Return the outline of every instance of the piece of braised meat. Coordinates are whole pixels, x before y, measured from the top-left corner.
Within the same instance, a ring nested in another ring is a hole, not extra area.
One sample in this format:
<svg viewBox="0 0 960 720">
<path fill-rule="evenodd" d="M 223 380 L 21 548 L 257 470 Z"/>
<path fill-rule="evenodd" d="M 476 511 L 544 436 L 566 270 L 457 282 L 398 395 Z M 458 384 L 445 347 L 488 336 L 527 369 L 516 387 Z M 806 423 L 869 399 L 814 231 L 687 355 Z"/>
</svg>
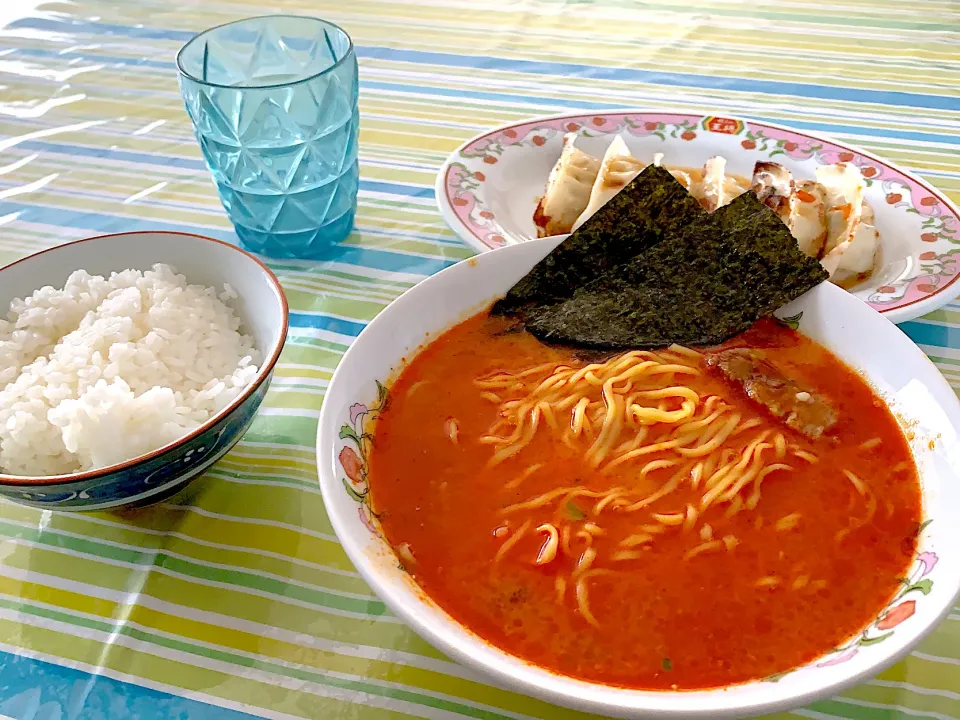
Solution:
<svg viewBox="0 0 960 720">
<path fill-rule="evenodd" d="M 812 439 L 820 438 L 836 423 L 837 417 L 835 410 L 820 396 L 802 387 L 783 373 L 759 350 L 744 348 L 736 348 L 709 354 L 706 359 L 707 366 L 715 369 L 733 383 L 741 387 L 748 397 L 765 407 L 770 413 L 788 426 Z"/>
</svg>

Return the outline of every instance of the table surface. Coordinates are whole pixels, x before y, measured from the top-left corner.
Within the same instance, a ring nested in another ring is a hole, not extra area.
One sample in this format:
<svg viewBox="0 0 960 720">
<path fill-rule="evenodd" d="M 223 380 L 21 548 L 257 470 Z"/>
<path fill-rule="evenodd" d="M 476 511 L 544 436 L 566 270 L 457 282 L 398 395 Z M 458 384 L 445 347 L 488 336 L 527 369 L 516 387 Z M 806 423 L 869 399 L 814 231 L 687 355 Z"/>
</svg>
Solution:
<svg viewBox="0 0 960 720">
<path fill-rule="evenodd" d="M 922 175 L 960 202 L 960 2 L 953 0 L 691 0 L 683 4 L 629 0 L 285 0 L 282 11 L 315 14 L 345 26 L 356 42 L 361 68 L 361 184 L 357 229 L 324 263 L 272 262 L 291 302 L 291 330 L 267 403 L 243 442 L 192 488 L 191 497 L 135 513 L 54 514 L 0 504 L 0 714 L 21 720 L 136 717 L 146 720 L 226 718 L 572 718 L 584 716 L 490 686 L 425 644 L 387 611 L 352 568 L 332 531 L 318 491 L 313 442 L 320 403 L 339 358 L 367 321 L 413 283 L 471 254 L 444 224 L 434 204 L 433 179 L 443 159 L 462 141 L 486 128 L 536 114 L 630 107 L 721 111 L 818 130 L 876 152 Z M 178 47 L 198 30 L 262 11 L 253 0 L 0 1 L 0 264 L 72 239 L 122 230 L 169 229 L 234 239 L 182 108 L 173 60 Z M 778 718 L 960 718 L 960 609 L 956 609 L 910 658 L 844 695 Z M 956 388 L 960 388 L 960 303 L 902 327 L 933 359 Z"/>
</svg>

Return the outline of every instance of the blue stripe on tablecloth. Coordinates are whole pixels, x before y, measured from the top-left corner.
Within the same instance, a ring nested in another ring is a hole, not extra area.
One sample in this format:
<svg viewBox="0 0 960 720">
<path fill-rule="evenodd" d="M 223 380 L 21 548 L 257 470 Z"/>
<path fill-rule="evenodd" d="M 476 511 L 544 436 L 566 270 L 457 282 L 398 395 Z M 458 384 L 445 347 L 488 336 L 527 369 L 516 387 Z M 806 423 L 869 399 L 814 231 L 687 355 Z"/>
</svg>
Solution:
<svg viewBox="0 0 960 720">
<path fill-rule="evenodd" d="M 814 84 L 660 71 L 634 68 L 614 68 L 578 64 L 466 55 L 365 46 L 357 49 L 361 57 L 485 70 L 497 70 L 554 76 L 569 76 L 683 87 L 695 87 L 702 90 L 712 88 L 744 92 L 789 95 L 821 99 L 884 104 L 932 109 L 958 110 L 957 97 L 914 93 L 834 87 Z"/>
<path fill-rule="evenodd" d="M 43 661 L 0 652 L 0 686 L 3 698 L 0 702 L 0 714 L 18 720 L 44 720 L 50 718 L 149 718 L 155 720 L 249 720 L 258 716 L 216 706 L 137 685 Z"/>
<path fill-rule="evenodd" d="M 150 165 L 196 170 L 206 170 L 206 166 L 202 160 L 174 156 L 135 152 L 114 148 L 92 147 L 66 143 L 56 143 L 39 140 L 26 140 L 15 145 L 22 150 L 100 158 Z M 414 186 L 405 184 L 360 179 L 360 190 L 378 192 L 409 197 L 434 198 L 434 188 L 430 186 Z"/>
<path fill-rule="evenodd" d="M 208 236 L 236 244 L 237 238 L 232 230 L 186 223 L 173 223 L 156 220 L 146 220 L 129 217 L 114 216 L 106 213 L 60 208 L 52 206 L 20 202 L 0 201 L 0 216 L 15 213 L 20 221 L 29 222 L 50 226 L 94 231 L 96 235 L 120 232 L 147 231 L 162 231 L 185 232 Z"/>
<path fill-rule="evenodd" d="M 373 46 L 357 46 L 358 57 L 483 70 L 498 70 L 552 76 L 571 76 L 630 82 L 640 82 L 675 87 L 693 87 L 701 90 L 713 88 L 743 92 L 798 96 L 809 98 L 943 110 L 957 110 L 958 105 L 956 96 L 876 90 L 749 78 L 703 75 L 691 73 L 595 66 L 583 64 L 525 60 L 516 58 L 499 58 L 477 55 L 458 55 L 434 51 L 410 50 Z M 42 18 L 25 18 L 12 23 L 9 27 L 81 32 L 149 39 L 161 39 L 185 42 L 194 36 L 194 32 L 130 26 L 96 22 L 65 22 Z"/>
<path fill-rule="evenodd" d="M 948 348 L 960 348 L 960 327 L 951 326 L 915 321 L 908 321 L 897 326 L 902 330 L 918 345 L 947 347 Z"/>
<path fill-rule="evenodd" d="M 117 217 L 102 213 L 65 209 L 55 207 L 0 201 L 0 216 L 16 213 L 21 221 L 67 228 L 79 228 L 93 231 L 96 235 L 120 232 L 147 231 L 162 231 L 187 232 L 211 237 L 236 244 L 237 238 L 232 230 L 181 223 L 167 223 L 155 220 L 142 220 L 125 217 Z M 326 263 L 341 263 L 392 272 L 401 272 L 424 276 L 429 276 L 455 263 L 455 261 L 353 246 L 339 245 L 331 249 L 322 259 Z"/>
<path fill-rule="evenodd" d="M 459 89 L 448 89 L 370 80 L 363 78 L 360 83 L 362 88 L 430 95 L 434 95 L 504 103 L 520 103 L 543 106 L 556 111 L 601 110 L 618 110 L 626 108 L 626 104 L 575 99 L 564 96 L 527 95 L 486 92 L 467 87 Z M 808 122 L 791 119 L 788 124 L 795 129 L 839 135 L 855 135 L 956 145 L 960 145 L 960 135 L 953 135 L 921 131 L 819 122 Z M 90 62 L 133 67 L 146 67 L 167 71 L 175 70 L 175 62 L 84 54 L 76 56 Z M 14 54 L 33 56 L 62 57 L 57 52 L 30 48 L 15 49 Z M 644 94 L 643 102 L 663 102 L 666 107 L 676 102 L 676 98 L 668 96 L 651 96 Z M 760 122 L 783 123 L 783 119 L 750 113 L 751 118 Z M 927 174 L 946 175 L 942 173 L 931 173 Z"/>
<path fill-rule="evenodd" d="M 32 57 L 48 57 L 62 60 L 66 57 L 71 59 L 80 58 L 90 62 L 113 66 L 123 66 L 144 67 L 167 71 L 176 70 L 176 64 L 173 59 L 164 61 L 147 59 L 107 55 L 96 53 L 89 53 L 85 47 L 79 51 L 73 51 L 66 53 L 60 51 L 41 48 L 15 48 L 9 55 L 22 55 Z"/>
</svg>

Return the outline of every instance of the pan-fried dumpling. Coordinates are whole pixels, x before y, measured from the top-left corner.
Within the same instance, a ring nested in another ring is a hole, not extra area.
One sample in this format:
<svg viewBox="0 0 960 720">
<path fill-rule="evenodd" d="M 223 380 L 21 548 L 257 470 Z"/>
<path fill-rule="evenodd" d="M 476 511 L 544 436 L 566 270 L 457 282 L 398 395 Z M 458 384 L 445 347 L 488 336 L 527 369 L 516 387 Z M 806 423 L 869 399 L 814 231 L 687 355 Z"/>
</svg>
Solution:
<svg viewBox="0 0 960 720">
<path fill-rule="evenodd" d="M 707 160 L 704 165 L 701 179 L 689 188 L 690 192 L 698 199 L 704 208 L 711 212 L 727 204 L 733 199 L 743 193 L 746 188 L 738 182 L 735 176 L 726 174 L 726 159 L 721 156 L 714 156 Z"/>
<path fill-rule="evenodd" d="M 587 207 L 573 225 L 574 231 L 580 226 L 642 171 L 647 165 L 632 156 L 621 136 L 616 136 L 608 148 L 601 162 L 599 172 L 593 185 Z"/>
<path fill-rule="evenodd" d="M 698 188 L 695 189 L 694 194 L 708 211 L 712 212 L 725 204 L 726 198 L 724 187 L 726 159 L 721 156 L 714 156 L 707 160 L 703 168 L 703 174 Z"/>
<path fill-rule="evenodd" d="M 842 287 L 849 287 L 873 271 L 876 264 L 880 246 L 879 233 L 874 225 L 861 222 L 851 238 L 845 241 L 829 252 L 822 258 L 821 263 L 830 275 L 830 281 Z"/>
<path fill-rule="evenodd" d="M 568 133 L 564 138 L 564 145 L 559 159 L 548 177 L 545 193 L 537 205 L 534 216 L 538 237 L 569 233 L 574 223 L 587 206 L 593 185 L 600 168 L 599 159 L 575 147 L 576 133 Z"/>
<path fill-rule="evenodd" d="M 690 175 L 683 170 L 675 168 L 668 168 L 668 170 L 679 183 L 689 192 L 693 184 Z M 652 165 L 659 167 L 663 165 L 664 153 L 659 152 L 654 154 Z"/>
<path fill-rule="evenodd" d="M 865 183 L 858 167 L 848 163 L 838 163 L 833 165 L 818 167 L 816 171 L 817 179 L 824 189 L 827 223 L 827 236 L 821 261 L 825 268 L 830 274 L 830 280 L 836 284 L 848 287 L 873 270 L 880 248 L 879 234 L 874 224 L 874 212 L 864 198 Z"/>
<path fill-rule="evenodd" d="M 865 183 L 858 167 L 849 163 L 838 163 L 831 165 L 817 167 L 816 172 L 816 179 L 824 187 L 827 224 L 827 238 L 824 251 L 828 253 L 853 237 L 861 220 Z"/>
<path fill-rule="evenodd" d="M 817 181 L 807 180 L 796 184 L 795 200 L 788 223 L 789 228 L 796 239 L 801 250 L 812 257 L 819 258 L 823 251 L 827 236 L 827 225 L 825 205 L 825 191 Z"/>
<path fill-rule="evenodd" d="M 830 275 L 830 281 L 842 287 L 850 287 L 871 273 L 877 264 L 880 248 L 880 235 L 874 224 L 874 211 L 864 199 L 861 206 L 860 220 L 857 224 L 852 236 L 825 254 L 821 262 Z"/>
<path fill-rule="evenodd" d="M 689 173 L 683 170 L 676 168 L 667 168 L 676 180 L 689 192 L 694 184 Z"/>
<path fill-rule="evenodd" d="M 756 163 L 754 167 L 751 189 L 763 203 L 776 212 L 781 219 L 788 223 L 793 211 L 793 206 L 796 202 L 794 180 L 789 170 L 778 163 L 760 161 Z"/>
</svg>

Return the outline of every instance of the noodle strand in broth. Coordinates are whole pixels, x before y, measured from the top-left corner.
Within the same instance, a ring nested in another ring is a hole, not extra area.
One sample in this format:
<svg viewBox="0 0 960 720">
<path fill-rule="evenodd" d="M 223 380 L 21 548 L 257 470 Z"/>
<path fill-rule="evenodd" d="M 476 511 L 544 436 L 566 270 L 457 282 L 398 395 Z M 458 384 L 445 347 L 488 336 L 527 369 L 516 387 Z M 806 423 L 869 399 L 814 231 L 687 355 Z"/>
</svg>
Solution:
<svg viewBox="0 0 960 720">
<path fill-rule="evenodd" d="M 689 348 L 673 346 L 669 350 L 629 352 L 578 368 L 563 364 L 543 364 L 514 374 L 503 370 L 474 380 L 482 398 L 489 399 L 494 389 L 499 399 L 497 419 L 479 442 L 496 447 L 487 465 L 493 468 L 519 455 L 542 432 L 558 438 L 571 448 L 581 448 L 588 463 L 602 474 L 627 473 L 636 477 L 635 487 L 616 486 L 600 490 L 578 487 L 557 488 L 503 508 L 502 515 L 553 507 L 553 522 L 536 528 L 550 533 L 533 562 L 539 565 L 551 562 L 560 553 L 571 557 L 573 541 L 586 544 L 571 573 L 577 606 L 585 619 L 593 625 L 600 623 L 590 610 L 585 571 L 598 559 L 592 536 L 604 533 L 601 517 L 607 512 L 636 514 L 636 532 L 623 539 L 609 558 L 619 563 L 642 559 L 661 533 L 668 530 L 692 533 L 702 539 L 683 556 L 687 560 L 719 550 L 733 551 L 739 543 L 732 534 L 714 540 L 710 525 L 701 525 L 703 512 L 719 505 L 728 519 L 744 511 L 755 512 L 761 500 L 761 483 L 774 472 L 793 472 L 794 466 L 783 461 L 789 453 L 806 463 L 816 463 L 816 455 L 789 444 L 783 433 L 766 428 L 759 418 L 746 418 L 717 394 L 702 394 L 684 382 L 704 374 L 703 354 Z M 873 517 L 877 502 L 857 475 L 844 471 L 860 495 L 868 499 L 868 514 L 838 533 L 838 540 Z M 686 486 L 697 493 L 697 499 L 671 512 L 653 512 L 652 507 Z M 580 519 L 563 516 L 573 503 L 577 513 L 587 515 L 575 505 L 576 498 L 597 498 L 590 511 L 590 531 L 575 526 Z M 538 463 L 524 468 L 505 487 L 514 489 L 542 466 Z M 505 541 L 497 555 L 499 561 L 529 528 L 525 524 Z M 796 526 L 792 515 L 777 522 L 778 531 Z M 565 595 L 566 582 L 557 585 L 558 599 Z"/>
<path fill-rule="evenodd" d="M 342 452 L 348 485 L 368 481 L 370 509 L 408 574 L 453 618 L 494 645 L 552 671 L 619 686 L 652 689 L 715 687 L 769 676 L 807 662 L 856 635 L 900 588 L 922 519 L 915 468 L 897 421 L 861 378 L 812 341 L 773 321 L 762 321 L 727 346 L 702 352 L 684 346 L 584 357 L 578 351 L 546 345 L 506 321 L 480 313 L 428 344 L 396 378 L 386 403 L 357 442 L 370 465 L 357 479 L 346 449 Z M 805 389 L 784 400 L 827 405 L 837 416 L 831 431 L 817 438 L 805 433 L 716 363 L 729 350 L 767 359 L 780 376 Z"/>
</svg>

